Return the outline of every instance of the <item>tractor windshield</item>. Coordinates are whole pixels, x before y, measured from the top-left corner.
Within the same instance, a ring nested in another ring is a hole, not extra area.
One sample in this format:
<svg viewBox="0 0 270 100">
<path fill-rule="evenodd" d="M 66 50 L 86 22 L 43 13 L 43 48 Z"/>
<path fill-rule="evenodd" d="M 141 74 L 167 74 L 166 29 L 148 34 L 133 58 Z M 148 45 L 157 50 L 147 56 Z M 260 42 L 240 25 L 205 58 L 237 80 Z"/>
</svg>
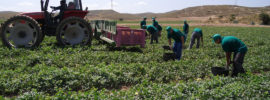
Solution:
<svg viewBox="0 0 270 100">
<path fill-rule="evenodd" d="M 79 0 L 66 0 L 67 5 L 67 9 L 72 10 L 80 10 L 80 5 Z"/>
</svg>

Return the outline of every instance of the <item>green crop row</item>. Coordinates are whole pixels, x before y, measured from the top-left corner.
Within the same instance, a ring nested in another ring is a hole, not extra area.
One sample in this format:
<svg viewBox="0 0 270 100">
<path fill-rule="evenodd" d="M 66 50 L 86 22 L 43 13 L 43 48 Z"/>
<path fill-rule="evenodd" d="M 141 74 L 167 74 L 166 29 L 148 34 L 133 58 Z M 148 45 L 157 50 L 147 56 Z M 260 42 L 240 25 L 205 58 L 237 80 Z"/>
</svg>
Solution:
<svg viewBox="0 0 270 100">
<path fill-rule="evenodd" d="M 77 92 L 68 90 L 68 91 L 61 88 L 57 88 L 57 93 L 54 95 L 50 95 L 46 93 L 42 92 L 38 92 L 35 89 L 31 91 L 23 93 L 21 96 L 17 97 L 17 99 L 59 99 L 63 100 L 64 99 L 120 99 L 135 99 L 139 100 L 150 99 L 201 99 L 205 100 L 208 99 L 264 99 L 270 99 L 270 93 L 269 89 L 270 79 L 270 72 L 266 73 L 263 73 L 259 75 L 255 75 L 248 73 L 247 75 L 236 78 L 224 77 L 213 77 L 213 76 L 203 79 L 197 78 L 199 79 L 191 79 L 187 81 L 182 81 L 167 83 L 168 84 L 162 83 L 157 83 L 149 81 L 144 81 L 140 84 L 136 85 L 132 87 L 126 87 L 119 90 L 112 90 L 92 88 L 87 91 L 81 91 Z"/>
<path fill-rule="evenodd" d="M 166 31 L 162 30 L 162 36 L 159 40 L 159 44 L 150 45 L 148 38 L 146 48 L 139 48 L 139 46 L 131 47 L 125 47 L 110 49 L 105 45 L 94 40 L 91 47 L 83 47 L 79 46 L 71 47 L 61 47 L 57 45 L 55 37 L 46 37 L 39 48 L 33 49 L 9 49 L 0 44 L 0 97 L 11 97 L 25 99 L 35 98 L 64 99 L 68 98 L 103 99 L 109 98 L 136 99 L 142 99 L 147 98 L 156 99 L 169 98 L 173 99 L 190 98 L 248 98 L 266 98 L 269 85 L 270 57 L 270 42 L 269 38 L 270 28 L 218 27 L 199 27 L 203 29 L 204 37 L 204 47 L 198 49 L 184 50 L 181 61 L 170 61 L 166 62 L 162 58 L 164 52 L 172 52 L 162 50 L 162 45 L 168 45 L 166 37 Z M 220 45 L 215 45 L 212 41 L 211 36 L 216 33 L 223 35 L 233 35 L 243 40 L 248 47 L 248 52 L 245 58 L 244 68 L 250 73 L 248 75 L 241 78 L 221 77 L 212 77 L 211 71 L 211 67 L 216 66 L 226 66 L 225 55 Z M 187 47 L 190 40 L 191 32 L 185 45 Z M 263 75 L 251 74 L 252 73 L 260 73 L 265 71 Z M 133 28 L 139 28 L 139 26 L 130 26 Z M 123 87 L 128 87 L 128 89 L 123 91 Z M 199 81 L 193 79 L 203 79 Z"/>
<path fill-rule="evenodd" d="M 182 21 L 178 20 L 180 21 L 158 21 L 160 25 L 161 24 L 183 24 L 184 23 L 183 19 Z M 117 21 L 118 24 L 138 24 L 139 26 L 140 22 L 138 21 Z M 193 21 L 188 21 L 188 23 L 198 23 L 201 21 L 195 20 L 191 20 Z M 152 24 L 152 21 L 149 20 L 148 22 L 147 20 L 147 24 Z"/>
</svg>

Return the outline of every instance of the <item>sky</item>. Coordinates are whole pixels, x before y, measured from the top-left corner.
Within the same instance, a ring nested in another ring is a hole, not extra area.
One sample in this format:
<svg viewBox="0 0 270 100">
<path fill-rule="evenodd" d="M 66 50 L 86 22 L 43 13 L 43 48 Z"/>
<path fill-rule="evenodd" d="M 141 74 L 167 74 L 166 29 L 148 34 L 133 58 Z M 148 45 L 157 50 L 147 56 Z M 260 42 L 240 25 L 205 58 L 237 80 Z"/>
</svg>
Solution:
<svg viewBox="0 0 270 100">
<path fill-rule="evenodd" d="M 270 0 L 113 0 L 113 10 L 114 10 L 121 13 L 142 13 L 147 12 L 162 13 L 171 11 L 176 10 L 180 10 L 185 8 L 190 7 L 205 5 L 235 5 L 251 7 L 259 7 L 270 6 Z M 40 0 L 1 0 L 0 7 L 0 11 L 8 11 L 27 12 L 36 12 L 40 11 Z M 89 10 L 106 10 L 111 9 L 111 0 L 82 0 L 83 4 L 83 8 L 88 7 Z M 61 0 L 50 0 L 50 4 L 48 5 L 54 6 L 58 6 L 60 1 Z"/>
</svg>

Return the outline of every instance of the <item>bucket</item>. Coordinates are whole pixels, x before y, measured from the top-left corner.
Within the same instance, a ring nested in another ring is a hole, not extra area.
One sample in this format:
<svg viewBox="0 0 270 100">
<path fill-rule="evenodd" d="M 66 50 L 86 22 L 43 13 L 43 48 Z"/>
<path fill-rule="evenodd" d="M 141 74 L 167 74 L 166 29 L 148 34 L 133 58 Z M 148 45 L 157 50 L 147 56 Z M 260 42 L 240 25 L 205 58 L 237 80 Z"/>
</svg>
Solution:
<svg viewBox="0 0 270 100">
<path fill-rule="evenodd" d="M 229 70 L 227 70 L 223 67 L 212 67 L 211 70 L 213 74 L 213 75 L 217 76 L 217 75 L 222 76 L 225 75 L 223 76 L 228 76 L 229 74 Z"/>
<path fill-rule="evenodd" d="M 176 56 L 175 53 L 164 53 L 163 55 L 163 59 L 164 61 L 175 60 Z"/>
<path fill-rule="evenodd" d="M 163 46 L 163 49 L 166 50 L 170 50 L 172 49 L 168 46 Z"/>
</svg>

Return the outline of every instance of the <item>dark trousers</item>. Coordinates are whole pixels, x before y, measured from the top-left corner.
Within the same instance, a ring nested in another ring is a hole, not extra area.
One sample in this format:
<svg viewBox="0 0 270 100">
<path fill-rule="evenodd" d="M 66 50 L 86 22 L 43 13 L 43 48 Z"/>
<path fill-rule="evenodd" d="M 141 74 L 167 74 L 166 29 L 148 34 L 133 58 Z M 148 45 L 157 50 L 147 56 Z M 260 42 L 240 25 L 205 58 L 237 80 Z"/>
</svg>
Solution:
<svg viewBox="0 0 270 100">
<path fill-rule="evenodd" d="M 179 60 L 181 59 L 182 53 L 182 43 L 180 42 L 175 42 L 173 46 L 173 50 L 176 55 L 176 59 Z"/>
<path fill-rule="evenodd" d="M 185 38 L 186 36 L 185 41 L 186 41 L 188 37 L 188 32 L 184 32 Z"/>
<path fill-rule="evenodd" d="M 232 76 L 237 76 L 239 72 L 240 73 L 245 73 L 245 71 L 242 65 L 244 61 L 245 53 L 235 52 L 234 51 L 233 64 Z"/>
<path fill-rule="evenodd" d="M 154 39 L 156 42 L 157 44 L 158 42 L 158 32 L 153 32 L 155 33 L 151 33 L 151 43 L 152 45 Z"/>
<path fill-rule="evenodd" d="M 199 48 L 200 44 L 201 35 L 199 33 L 195 32 L 193 32 L 192 35 L 189 47 L 190 50 L 195 43 L 195 40 L 197 40 L 196 48 Z"/>
</svg>

